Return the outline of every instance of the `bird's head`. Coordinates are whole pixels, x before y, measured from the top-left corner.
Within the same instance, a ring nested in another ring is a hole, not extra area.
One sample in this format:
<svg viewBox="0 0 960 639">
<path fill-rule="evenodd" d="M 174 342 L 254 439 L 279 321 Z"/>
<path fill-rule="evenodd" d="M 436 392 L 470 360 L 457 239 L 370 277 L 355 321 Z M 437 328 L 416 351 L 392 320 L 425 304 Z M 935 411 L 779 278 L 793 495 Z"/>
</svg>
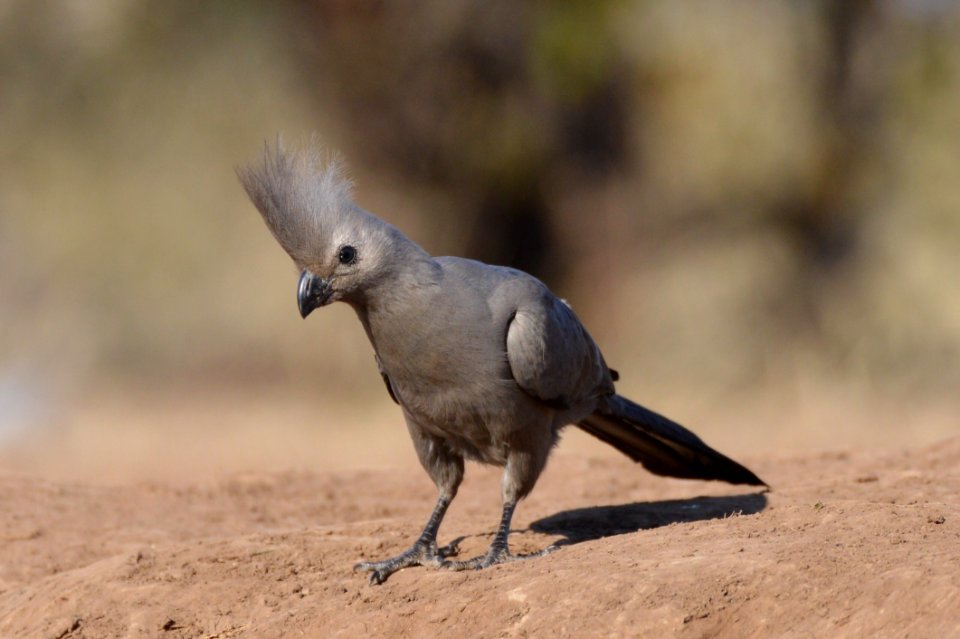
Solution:
<svg viewBox="0 0 960 639">
<path fill-rule="evenodd" d="M 343 164 L 337 157 L 325 155 L 311 146 L 289 152 L 278 139 L 275 146 L 266 145 L 261 161 L 238 169 L 237 173 L 246 191 L 274 236 L 300 270 L 298 289 L 298 307 L 304 319 L 313 309 L 340 300 L 362 304 L 366 290 L 390 277 L 392 258 L 406 240 L 397 229 L 359 208 L 352 200 L 352 183 L 345 175 Z"/>
</svg>

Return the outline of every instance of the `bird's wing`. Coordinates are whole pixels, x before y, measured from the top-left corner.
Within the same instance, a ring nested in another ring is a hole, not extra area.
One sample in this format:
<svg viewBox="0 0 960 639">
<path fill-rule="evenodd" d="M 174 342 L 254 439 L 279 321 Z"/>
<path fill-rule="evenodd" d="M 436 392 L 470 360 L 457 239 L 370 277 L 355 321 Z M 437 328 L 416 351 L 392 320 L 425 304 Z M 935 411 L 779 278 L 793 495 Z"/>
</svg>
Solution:
<svg viewBox="0 0 960 639">
<path fill-rule="evenodd" d="M 513 377 L 521 388 L 536 398 L 559 408 L 566 408 L 592 397 L 607 395 L 614 392 L 611 374 L 598 348 L 569 306 L 545 290 L 542 295 L 530 296 L 518 304 L 507 329 L 506 346 L 508 360 Z"/>
<path fill-rule="evenodd" d="M 389 395 L 392 400 L 399 405 L 399 401 L 396 395 L 389 377 L 378 355 L 375 355 L 375 358 L 379 372 L 388 392 Z"/>
</svg>

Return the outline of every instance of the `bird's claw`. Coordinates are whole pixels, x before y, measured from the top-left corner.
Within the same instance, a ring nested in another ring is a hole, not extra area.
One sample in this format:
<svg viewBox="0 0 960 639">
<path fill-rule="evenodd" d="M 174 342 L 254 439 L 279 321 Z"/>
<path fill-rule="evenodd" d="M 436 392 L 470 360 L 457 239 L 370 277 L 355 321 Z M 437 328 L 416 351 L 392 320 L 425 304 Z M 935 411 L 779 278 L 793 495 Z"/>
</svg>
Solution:
<svg viewBox="0 0 960 639">
<path fill-rule="evenodd" d="M 438 548 L 435 543 L 427 543 L 417 542 L 411 548 L 397 556 L 385 560 L 373 562 L 360 562 L 354 565 L 353 570 L 358 571 L 370 572 L 369 581 L 371 585 L 379 585 L 383 583 L 394 573 L 404 568 L 415 566 L 441 567 L 449 557 L 454 556 L 459 552 L 459 538 L 446 546 Z"/>
<path fill-rule="evenodd" d="M 446 560 L 441 562 L 440 567 L 453 571 L 478 570 L 495 565 L 545 556 L 559 548 L 554 544 L 534 553 L 514 554 L 510 552 L 508 546 L 493 545 L 486 554 L 462 561 L 452 561 Z"/>
</svg>

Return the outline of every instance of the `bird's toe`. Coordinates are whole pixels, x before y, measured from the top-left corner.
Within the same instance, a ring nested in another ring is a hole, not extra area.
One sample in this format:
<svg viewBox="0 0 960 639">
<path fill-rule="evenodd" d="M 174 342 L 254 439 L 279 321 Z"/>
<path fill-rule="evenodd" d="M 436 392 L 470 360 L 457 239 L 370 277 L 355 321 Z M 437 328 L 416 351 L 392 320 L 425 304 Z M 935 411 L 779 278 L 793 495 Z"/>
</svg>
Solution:
<svg viewBox="0 0 960 639">
<path fill-rule="evenodd" d="M 436 567 L 442 565 L 445 557 L 455 555 L 457 551 L 457 545 L 458 539 L 449 545 L 439 549 L 433 544 L 428 545 L 419 543 L 397 556 L 380 561 L 370 562 L 360 562 L 354 565 L 354 571 L 370 572 L 370 583 L 375 586 L 384 583 L 390 575 L 404 568 L 415 566 L 427 566 Z"/>
<path fill-rule="evenodd" d="M 445 560 L 441 562 L 440 567 L 453 571 L 478 570 L 495 565 L 545 556 L 558 548 L 555 544 L 533 553 L 515 554 L 511 553 L 508 547 L 491 547 L 486 554 L 461 561 L 455 561 Z"/>
</svg>

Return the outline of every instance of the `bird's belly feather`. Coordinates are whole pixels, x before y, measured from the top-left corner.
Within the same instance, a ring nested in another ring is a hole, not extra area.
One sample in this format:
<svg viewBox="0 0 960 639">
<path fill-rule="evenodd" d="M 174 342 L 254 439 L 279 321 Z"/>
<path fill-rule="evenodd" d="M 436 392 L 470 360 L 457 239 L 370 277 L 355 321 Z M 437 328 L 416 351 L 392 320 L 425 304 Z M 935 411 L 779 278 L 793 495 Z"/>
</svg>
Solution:
<svg viewBox="0 0 960 639">
<path fill-rule="evenodd" d="M 471 380 L 446 380 L 445 384 L 430 380 L 421 380 L 393 385 L 400 402 L 413 426 L 443 441 L 448 446 L 465 457 L 480 462 L 501 465 L 505 464 L 509 450 L 514 446 L 520 431 L 535 425 L 540 426 L 549 419 L 544 408 L 537 405 L 511 380 L 492 380 L 488 377 L 478 376 Z"/>
</svg>

